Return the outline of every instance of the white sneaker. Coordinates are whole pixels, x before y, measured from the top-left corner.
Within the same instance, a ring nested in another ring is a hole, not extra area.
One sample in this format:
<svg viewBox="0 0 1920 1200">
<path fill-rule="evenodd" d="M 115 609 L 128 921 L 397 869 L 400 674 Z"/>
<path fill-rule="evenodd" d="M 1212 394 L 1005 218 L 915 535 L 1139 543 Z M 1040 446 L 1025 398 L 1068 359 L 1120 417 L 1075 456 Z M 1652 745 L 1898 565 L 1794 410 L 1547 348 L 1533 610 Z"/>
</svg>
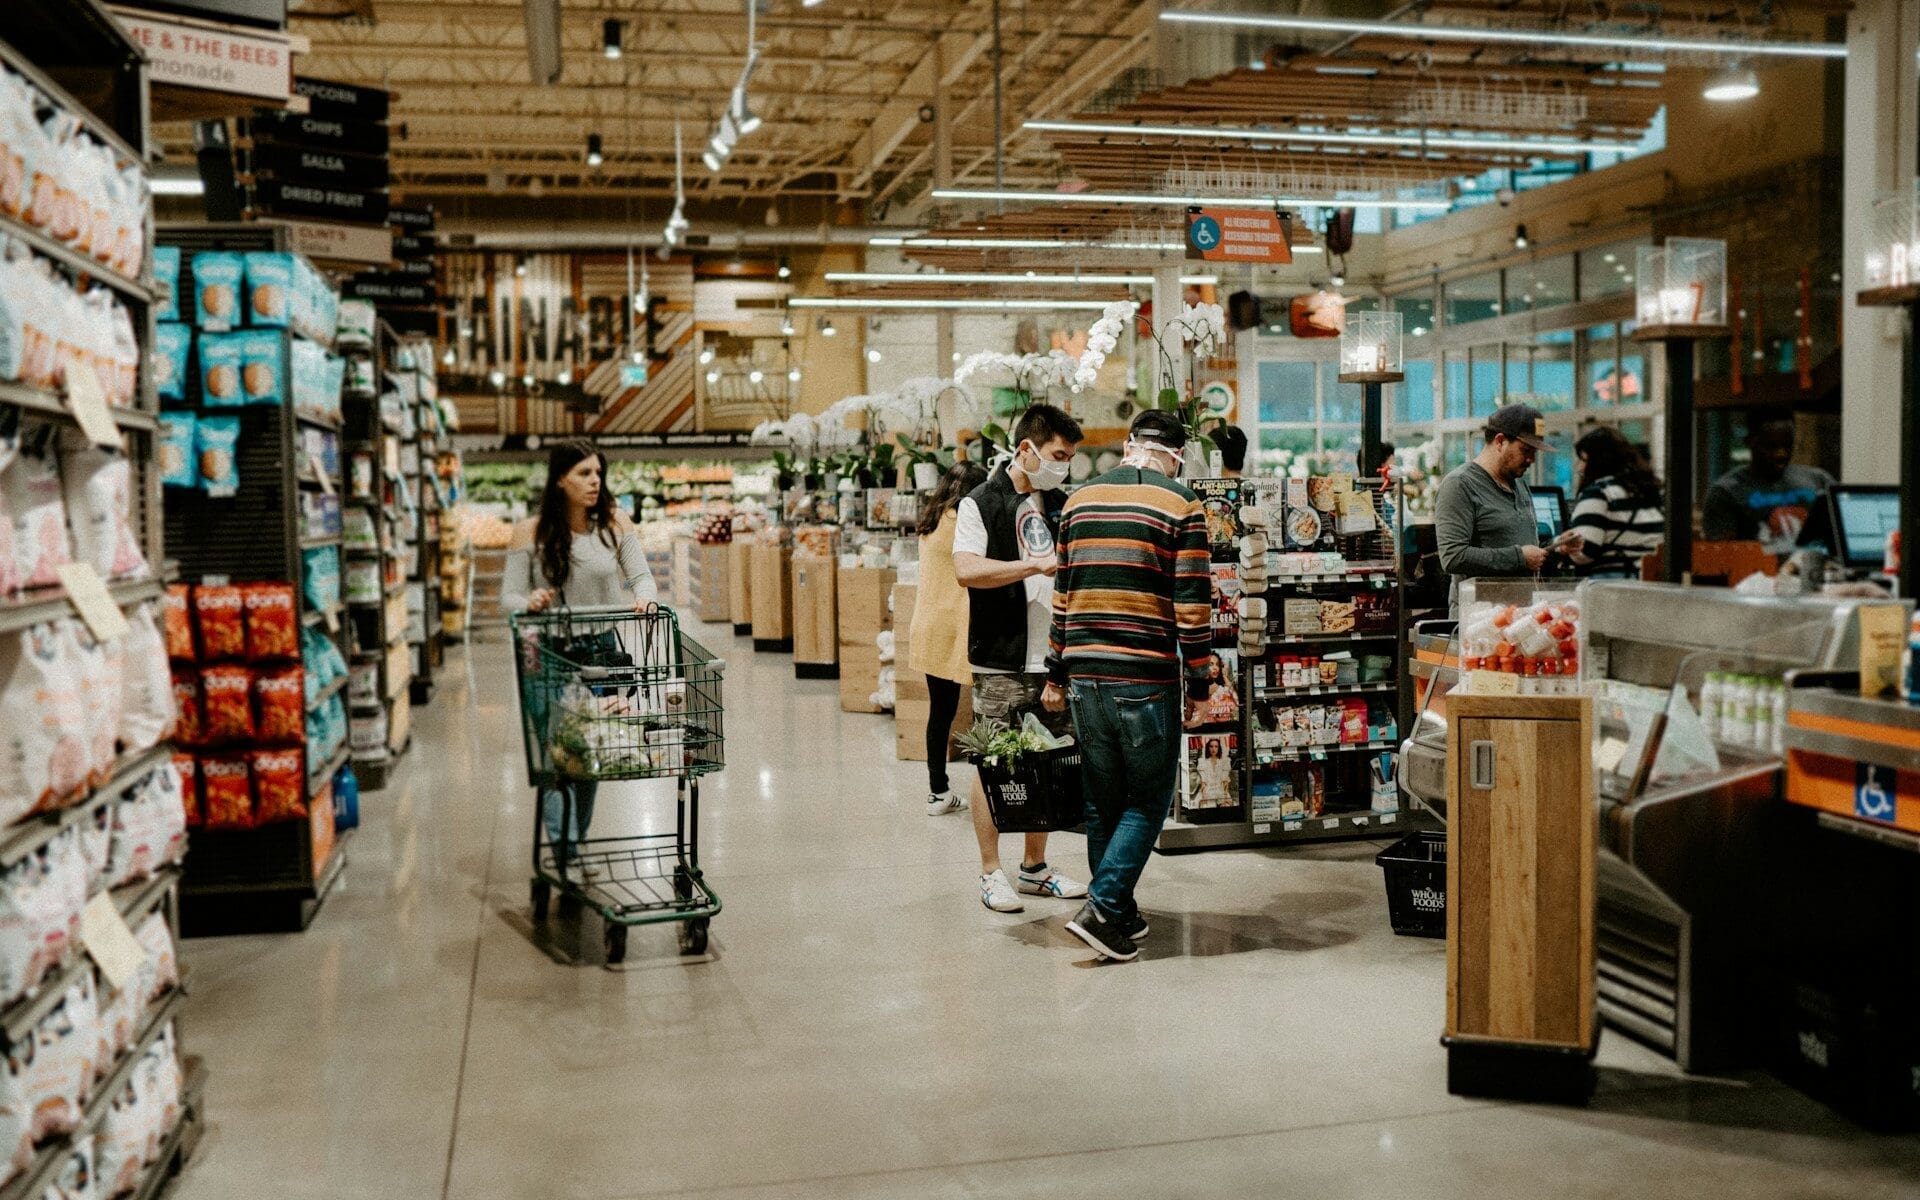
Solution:
<svg viewBox="0 0 1920 1200">
<path fill-rule="evenodd" d="M 1046 868 L 1044 863 L 1038 873 L 1031 873 L 1022 868 L 1018 875 L 1018 891 L 1025 893 L 1063 899 L 1085 898 L 1088 894 L 1086 885 Z"/>
<path fill-rule="evenodd" d="M 1024 910 L 1024 906 L 1006 877 L 1004 869 L 981 875 L 981 898 L 984 906 L 995 912 L 1020 912 Z"/>
<path fill-rule="evenodd" d="M 938 816 L 957 811 L 962 811 L 968 808 L 967 801 L 950 790 L 945 792 L 932 794 L 928 797 L 926 808 L 928 816 Z"/>
</svg>

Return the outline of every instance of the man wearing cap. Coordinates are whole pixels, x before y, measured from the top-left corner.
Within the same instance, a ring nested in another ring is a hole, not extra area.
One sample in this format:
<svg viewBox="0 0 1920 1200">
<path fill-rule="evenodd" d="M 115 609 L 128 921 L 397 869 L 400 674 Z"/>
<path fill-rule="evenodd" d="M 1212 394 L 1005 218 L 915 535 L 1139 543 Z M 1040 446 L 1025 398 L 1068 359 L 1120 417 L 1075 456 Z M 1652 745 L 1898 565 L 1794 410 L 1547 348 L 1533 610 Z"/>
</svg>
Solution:
<svg viewBox="0 0 1920 1200">
<path fill-rule="evenodd" d="M 1121 465 L 1076 490 L 1061 512 L 1044 706 L 1057 714 L 1071 705 L 1082 761 L 1088 854 L 1093 873 L 1084 905 L 1066 927 L 1104 959 L 1130 961 L 1149 928 L 1134 899 L 1134 889 L 1170 810 L 1180 757 L 1181 728 L 1198 720 L 1200 702 L 1209 695 L 1208 667 L 1212 661 L 1210 554 L 1204 508 L 1194 493 L 1176 481 L 1187 442 L 1186 430 L 1173 414 L 1150 409 L 1132 420 Z"/>
<path fill-rule="evenodd" d="M 1441 567 L 1454 578 L 1449 598 L 1456 596 L 1459 578 L 1523 576 L 1540 572 L 1551 554 L 1577 552 L 1583 543 L 1576 534 L 1548 549 L 1541 547 L 1530 491 L 1523 479 L 1541 450 L 1546 450 L 1543 416 L 1531 406 L 1517 403 L 1500 408 L 1487 420 L 1483 450 L 1473 459 L 1448 473 L 1440 484 L 1436 504 L 1436 540 Z"/>
</svg>

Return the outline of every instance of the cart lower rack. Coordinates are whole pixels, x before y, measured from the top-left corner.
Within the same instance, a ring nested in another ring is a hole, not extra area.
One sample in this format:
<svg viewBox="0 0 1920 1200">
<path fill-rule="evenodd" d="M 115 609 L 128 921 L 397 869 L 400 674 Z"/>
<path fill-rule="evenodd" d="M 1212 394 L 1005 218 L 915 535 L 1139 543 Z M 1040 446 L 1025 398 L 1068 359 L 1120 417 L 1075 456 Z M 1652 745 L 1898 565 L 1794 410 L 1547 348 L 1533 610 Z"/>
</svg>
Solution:
<svg viewBox="0 0 1920 1200">
<path fill-rule="evenodd" d="M 513 614 L 511 622 L 529 778 L 537 793 L 530 891 L 534 920 L 545 920 L 553 894 L 596 910 L 605 922 L 607 962 L 622 962 L 630 925 L 681 921 L 680 948 L 687 955 L 706 951 L 710 919 L 721 910 L 721 899 L 704 880 L 698 861 L 699 779 L 725 766 L 721 683 L 724 663 L 679 630 L 676 616 L 668 609 L 577 608 Z M 587 835 L 600 782 L 668 778 L 677 780 L 673 829 L 657 833 L 595 838 Z"/>
</svg>

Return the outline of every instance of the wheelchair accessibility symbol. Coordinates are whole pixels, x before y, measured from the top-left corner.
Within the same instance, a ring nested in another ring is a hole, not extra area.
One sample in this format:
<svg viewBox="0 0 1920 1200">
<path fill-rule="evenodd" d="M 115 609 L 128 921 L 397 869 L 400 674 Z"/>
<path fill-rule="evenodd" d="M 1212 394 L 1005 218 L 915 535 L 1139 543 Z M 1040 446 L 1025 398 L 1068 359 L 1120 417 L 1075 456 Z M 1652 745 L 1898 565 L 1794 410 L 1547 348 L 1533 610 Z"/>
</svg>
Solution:
<svg viewBox="0 0 1920 1200">
<path fill-rule="evenodd" d="M 1897 774 L 1895 768 L 1862 762 L 1856 764 L 1856 785 L 1854 799 L 1854 816 L 1890 824 L 1895 821 L 1897 810 Z"/>
<path fill-rule="evenodd" d="M 1190 218 L 1188 230 L 1189 243 L 1194 249 L 1204 253 L 1218 247 L 1221 241 L 1221 228 L 1217 220 L 1212 217 L 1201 215 Z"/>
</svg>

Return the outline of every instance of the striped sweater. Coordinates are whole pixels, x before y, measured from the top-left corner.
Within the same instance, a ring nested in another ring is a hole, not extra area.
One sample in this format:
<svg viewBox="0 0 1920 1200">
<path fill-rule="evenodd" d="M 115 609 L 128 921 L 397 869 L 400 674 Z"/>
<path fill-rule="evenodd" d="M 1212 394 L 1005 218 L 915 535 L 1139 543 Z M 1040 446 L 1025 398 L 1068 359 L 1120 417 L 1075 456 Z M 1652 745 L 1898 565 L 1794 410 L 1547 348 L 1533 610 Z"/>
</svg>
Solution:
<svg viewBox="0 0 1920 1200">
<path fill-rule="evenodd" d="M 1610 476 L 1590 483 L 1579 491 L 1568 529 L 1581 534 L 1586 542 L 1582 552 L 1573 556 L 1579 574 L 1584 577 L 1638 578 L 1641 559 L 1664 544 L 1664 512 L 1658 504 L 1642 505 L 1635 502 L 1625 487 Z"/>
<path fill-rule="evenodd" d="M 1176 682 L 1184 671 L 1189 696 L 1205 698 L 1211 653 L 1211 570 L 1204 511 L 1194 492 L 1156 472 L 1121 466 L 1074 491 L 1064 508 L 1056 541 L 1059 567 L 1055 580 L 1048 672 L 1051 681 L 1064 687 L 1070 677 L 1121 682 Z"/>
</svg>

